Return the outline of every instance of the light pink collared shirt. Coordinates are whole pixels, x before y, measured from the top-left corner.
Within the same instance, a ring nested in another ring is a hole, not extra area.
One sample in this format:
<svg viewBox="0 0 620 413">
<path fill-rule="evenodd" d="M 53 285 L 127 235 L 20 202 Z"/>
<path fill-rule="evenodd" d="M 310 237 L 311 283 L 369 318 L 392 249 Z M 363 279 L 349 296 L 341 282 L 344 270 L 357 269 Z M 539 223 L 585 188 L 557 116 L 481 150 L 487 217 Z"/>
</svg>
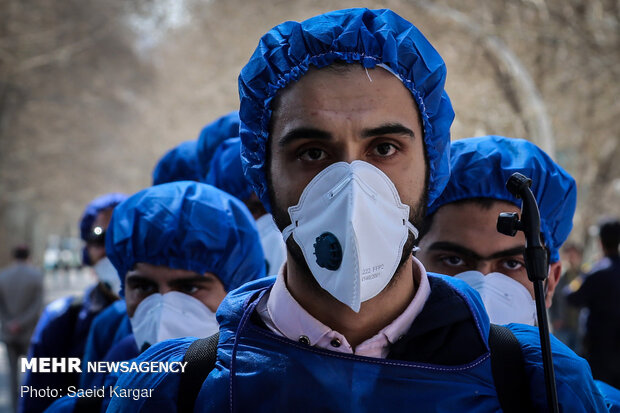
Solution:
<svg viewBox="0 0 620 413">
<path fill-rule="evenodd" d="M 370 357 L 381 358 L 387 357 L 390 345 L 394 343 L 408 331 L 416 317 L 420 313 L 430 294 L 430 286 L 426 272 L 420 261 L 413 257 L 413 276 L 418 288 L 411 302 L 403 312 L 393 321 L 374 336 L 363 342 L 353 349 L 344 336 L 338 332 L 325 325 L 308 313 L 292 296 L 286 287 L 286 263 L 281 267 L 274 285 L 270 292 L 261 299 L 257 306 L 257 310 L 262 320 L 270 330 L 279 335 L 314 346 L 332 351 Z"/>
</svg>

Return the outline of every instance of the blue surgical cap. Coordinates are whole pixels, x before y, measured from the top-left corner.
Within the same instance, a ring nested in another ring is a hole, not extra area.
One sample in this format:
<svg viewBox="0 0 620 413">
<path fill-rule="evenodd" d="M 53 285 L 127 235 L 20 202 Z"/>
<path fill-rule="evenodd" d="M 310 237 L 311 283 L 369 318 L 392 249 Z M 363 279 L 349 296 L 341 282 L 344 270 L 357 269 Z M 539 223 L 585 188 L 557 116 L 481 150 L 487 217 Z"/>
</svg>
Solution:
<svg viewBox="0 0 620 413">
<path fill-rule="evenodd" d="M 186 180 L 201 181 L 201 171 L 198 159 L 197 148 L 198 142 L 194 140 L 183 142 L 170 150 L 161 158 L 154 169 L 152 174 L 153 178 L 153 185 L 158 185 L 164 183 Z"/>
<path fill-rule="evenodd" d="M 243 201 L 247 200 L 253 193 L 253 189 L 243 174 L 240 154 L 241 146 L 241 142 L 240 138 L 233 138 L 225 141 L 218 147 L 213 157 L 206 179 L 206 183 L 210 184 L 230 194 Z"/>
<path fill-rule="evenodd" d="M 201 177 L 205 178 L 208 172 L 211 160 L 217 147 L 225 140 L 239 136 L 239 111 L 234 111 L 217 119 L 203 128 L 198 138 L 198 160 L 201 170 Z"/>
<path fill-rule="evenodd" d="M 271 211 L 268 196 L 265 165 L 269 128 L 272 112 L 270 105 L 277 92 L 301 78 L 309 69 L 310 65 L 319 68 L 327 66 L 336 61 L 361 64 L 364 68 L 373 68 L 381 64 L 397 75 L 411 93 L 421 114 L 425 146 L 429 163 L 429 205 L 440 194 L 448 179 L 449 173 L 449 130 L 454 117 L 454 113 L 444 86 L 446 75 L 446 67 L 441 57 L 416 27 L 390 10 L 347 9 L 327 13 L 302 22 L 285 22 L 275 27 L 262 37 L 256 50 L 247 65 L 243 68 L 239 77 L 240 111 L 240 135 L 242 142 L 242 159 L 244 172 L 267 210 Z"/>
<path fill-rule="evenodd" d="M 80 236 L 83 241 L 87 241 L 91 233 L 92 227 L 99 212 L 115 207 L 122 202 L 127 199 L 128 195 L 120 193 L 109 193 L 100 196 L 91 201 L 86 207 L 79 222 L 80 232 Z M 89 256 L 85 247 L 82 249 L 82 260 L 84 265 L 92 265 Z"/>
<path fill-rule="evenodd" d="M 572 228 L 572 221 L 576 206 L 576 181 L 543 151 L 531 142 L 521 139 L 508 138 L 499 136 L 486 136 L 475 138 L 468 138 L 456 141 L 451 144 L 451 174 L 449 182 L 441 195 L 430 207 L 428 213 L 433 214 L 439 207 L 454 202 L 474 198 L 488 198 L 507 201 L 521 208 L 521 200 L 513 196 L 506 188 L 506 182 L 513 173 L 518 172 L 532 179 L 532 190 L 539 207 L 541 219 L 541 229 L 546 245 L 550 252 L 550 262 L 559 262 L 559 249 L 569 235 Z"/>
<path fill-rule="evenodd" d="M 208 272 L 215 274 L 223 284 L 226 291 L 234 289 L 246 282 L 265 276 L 265 261 L 258 233 L 252 216 L 244 204 L 232 196 L 210 185 L 187 180 L 150 187 L 137 193 L 115 208 L 106 236 L 106 251 L 108 257 L 118 272 L 123 286 L 126 274 L 133 269 L 137 262 L 191 271 L 201 274 Z"/>
<path fill-rule="evenodd" d="M 108 209 L 113 208 L 128 198 L 127 194 L 117 193 L 109 193 L 100 196 L 91 201 L 86 207 L 81 218 L 79 226 L 80 226 L 80 235 L 82 240 L 87 241 L 91 231 L 97 215 L 102 211 Z"/>
</svg>

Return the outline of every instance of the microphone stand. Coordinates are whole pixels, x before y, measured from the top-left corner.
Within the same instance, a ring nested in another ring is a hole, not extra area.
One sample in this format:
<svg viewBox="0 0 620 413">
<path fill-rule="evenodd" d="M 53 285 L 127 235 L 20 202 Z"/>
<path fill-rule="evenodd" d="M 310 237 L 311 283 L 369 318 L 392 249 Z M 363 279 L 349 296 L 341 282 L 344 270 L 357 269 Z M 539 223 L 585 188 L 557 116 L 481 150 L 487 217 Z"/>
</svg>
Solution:
<svg viewBox="0 0 620 413">
<path fill-rule="evenodd" d="M 498 232 L 514 237 L 519 230 L 524 232 L 526 239 L 526 245 L 524 254 L 525 264 L 529 280 L 533 282 L 543 362 L 548 408 L 550 412 L 559 413 L 556 383 L 551 350 L 543 284 L 548 275 L 548 263 L 547 252 L 541 240 L 540 233 L 540 214 L 536 200 L 530 188 L 532 183 L 531 179 L 519 173 L 514 173 L 507 181 L 506 186 L 509 192 L 523 201 L 521 211 L 521 220 L 517 213 L 501 213 L 498 218 L 497 227 Z"/>
</svg>

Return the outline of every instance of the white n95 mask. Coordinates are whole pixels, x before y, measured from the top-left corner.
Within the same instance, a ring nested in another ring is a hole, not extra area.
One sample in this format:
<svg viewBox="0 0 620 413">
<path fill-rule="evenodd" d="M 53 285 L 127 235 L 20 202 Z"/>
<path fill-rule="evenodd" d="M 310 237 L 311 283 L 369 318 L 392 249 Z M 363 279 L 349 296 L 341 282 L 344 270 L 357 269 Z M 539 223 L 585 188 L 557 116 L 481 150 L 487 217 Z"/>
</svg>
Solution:
<svg viewBox="0 0 620 413">
<path fill-rule="evenodd" d="M 416 238 L 419 232 L 409 221 L 409 206 L 403 204 L 393 183 L 381 170 L 364 161 L 355 161 L 350 164 L 345 162 L 334 163 L 316 175 L 303 191 L 298 204 L 288 209 L 292 224 L 284 229 L 283 234 L 285 242 L 291 234 L 301 249 L 311 272 L 321 287 L 354 311 L 359 312 L 361 303 L 374 297 L 384 289 L 396 271 L 401 259 L 403 248 L 410 230 Z"/>
<path fill-rule="evenodd" d="M 490 273 L 484 276 L 481 272 L 475 271 L 468 271 L 455 275 L 455 277 L 464 281 L 478 292 L 482 299 L 491 323 L 497 324 L 520 323 L 534 326 L 537 325 L 536 304 L 530 293 L 521 283 L 506 275 L 499 273 Z"/>
<path fill-rule="evenodd" d="M 99 280 L 107 285 L 108 287 L 114 294 L 119 295 L 120 290 L 121 286 L 121 281 L 117 271 L 111 262 L 108 257 L 104 257 L 97 262 L 93 267 L 93 271 L 94 270 Z"/>
<path fill-rule="evenodd" d="M 138 349 L 143 350 L 145 345 L 149 346 L 165 340 L 190 336 L 201 338 L 210 336 L 218 331 L 219 327 L 215 315 L 207 306 L 197 299 L 187 294 L 173 291 L 163 294 L 153 294 L 144 299 L 138 306 L 130 321 Z"/>
</svg>

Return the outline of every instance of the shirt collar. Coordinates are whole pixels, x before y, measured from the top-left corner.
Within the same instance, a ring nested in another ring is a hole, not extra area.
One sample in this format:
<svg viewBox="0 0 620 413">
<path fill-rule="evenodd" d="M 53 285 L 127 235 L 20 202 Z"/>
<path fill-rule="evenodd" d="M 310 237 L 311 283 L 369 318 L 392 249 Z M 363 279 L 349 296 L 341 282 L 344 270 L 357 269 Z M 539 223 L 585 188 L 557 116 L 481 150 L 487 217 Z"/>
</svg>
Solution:
<svg viewBox="0 0 620 413">
<path fill-rule="evenodd" d="M 290 293 L 286 285 L 286 280 L 287 266 L 285 262 L 280 269 L 273 287 L 270 293 L 267 305 L 268 314 L 275 327 L 286 337 L 297 342 L 301 336 L 305 336 L 309 339 L 310 345 L 314 345 L 323 336 L 329 333 L 331 329 L 309 314 L 293 297 Z"/>
<path fill-rule="evenodd" d="M 285 283 L 287 266 L 283 265 L 280 270 L 267 302 L 267 310 L 272 323 L 282 335 L 292 340 L 297 341 L 303 336 L 307 337 L 310 345 L 315 345 L 323 337 L 330 334 L 333 330 L 309 314 L 294 298 L 290 293 Z M 424 306 L 430 294 L 430 286 L 427 274 L 422 264 L 413 256 L 413 276 L 417 289 L 412 301 L 400 315 L 375 335 L 357 346 L 356 352 L 370 348 L 383 347 L 387 348 L 388 344 L 395 342 L 410 329 L 411 325 Z M 382 351 L 384 358 L 388 351 Z"/>
</svg>

